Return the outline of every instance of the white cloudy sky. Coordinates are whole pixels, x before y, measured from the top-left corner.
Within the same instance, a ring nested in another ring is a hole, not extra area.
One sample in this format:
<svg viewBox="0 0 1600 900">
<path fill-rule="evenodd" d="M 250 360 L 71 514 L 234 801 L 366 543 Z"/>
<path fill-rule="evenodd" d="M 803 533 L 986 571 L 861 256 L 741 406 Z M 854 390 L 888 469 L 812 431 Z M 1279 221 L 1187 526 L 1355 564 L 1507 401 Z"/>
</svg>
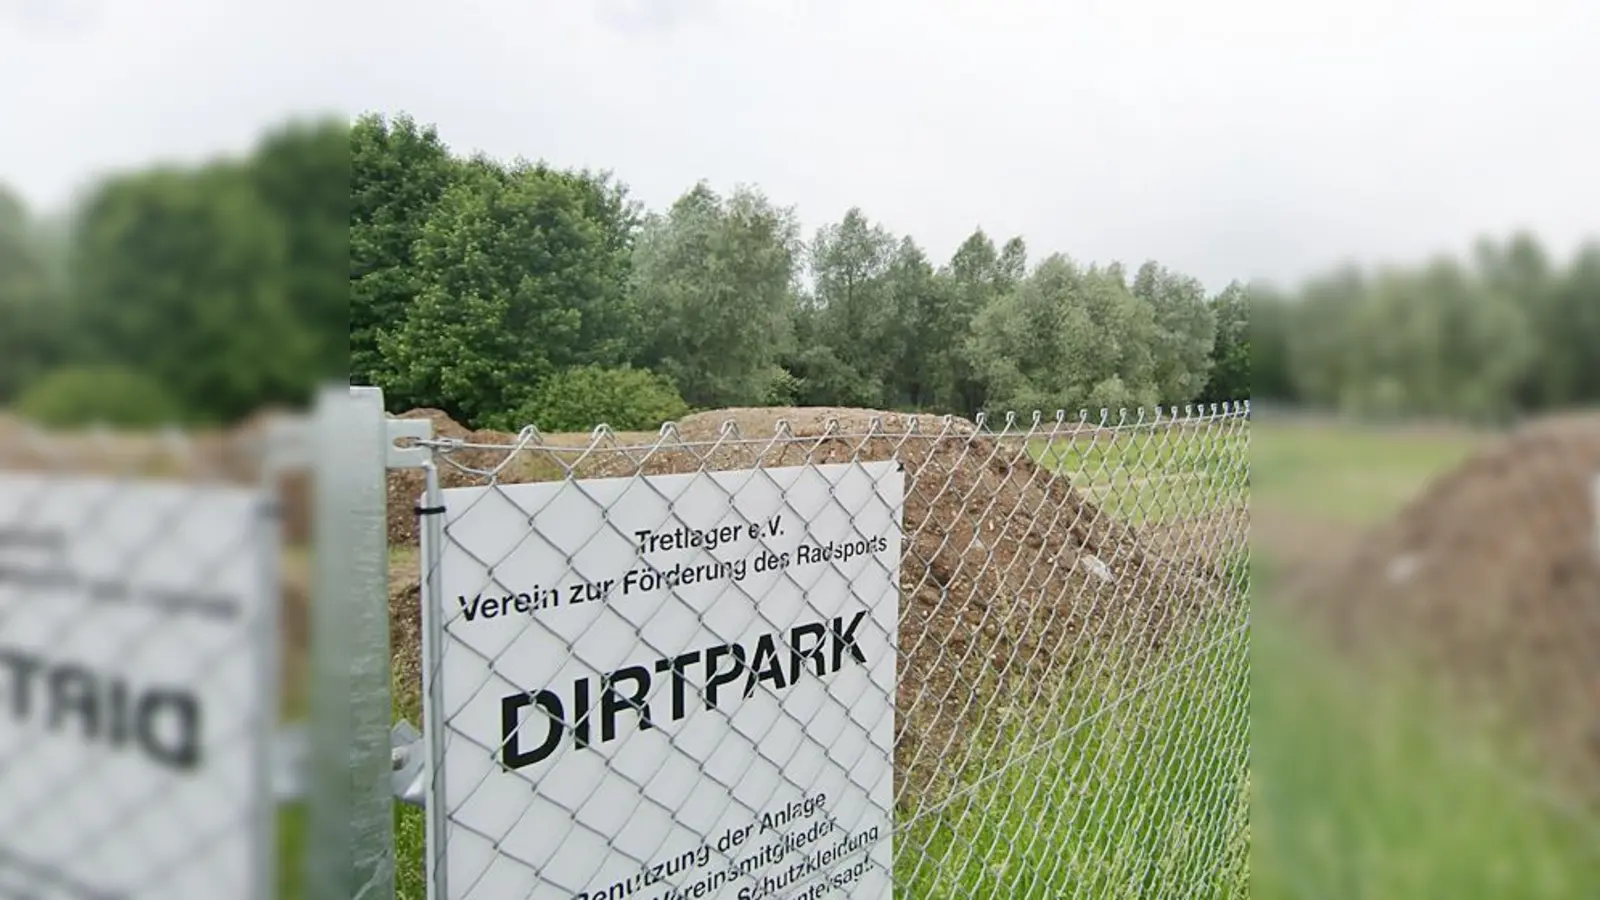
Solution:
<svg viewBox="0 0 1600 900">
<path fill-rule="evenodd" d="M 999 237 L 1022 233 L 1036 252 L 1060 249 L 1082 259 L 1160 260 L 1219 286 L 1233 276 L 1299 277 L 1342 258 L 1405 259 L 1463 247 L 1476 233 L 1531 226 L 1561 250 L 1600 228 L 1600 2 L 1588 0 L 1331 0 L 1318 4 L 1273 0 L 210 0 L 0 0 L 0 176 L 38 206 L 60 205 L 93 171 L 246 146 L 264 125 L 299 111 L 406 110 L 437 125 L 455 148 L 615 169 L 650 205 L 663 205 L 701 176 L 721 187 L 751 181 L 799 211 L 809 230 L 856 204 L 895 231 L 913 235 L 940 260 L 978 223 Z"/>
</svg>

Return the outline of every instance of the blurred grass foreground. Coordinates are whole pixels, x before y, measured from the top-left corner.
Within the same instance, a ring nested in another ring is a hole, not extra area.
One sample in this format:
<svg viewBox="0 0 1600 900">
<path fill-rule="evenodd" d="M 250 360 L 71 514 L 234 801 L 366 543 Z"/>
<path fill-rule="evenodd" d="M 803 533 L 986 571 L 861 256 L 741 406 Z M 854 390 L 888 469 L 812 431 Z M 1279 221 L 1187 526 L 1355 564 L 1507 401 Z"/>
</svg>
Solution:
<svg viewBox="0 0 1600 900">
<path fill-rule="evenodd" d="M 1585 486 L 1600 468 L 1600 438 L 1585 416 L 1530 426 L 1516 436 L 1456 428 L 1381 428 L 1266 418 L 1257 422 L 1253 443 L 1255 596 L 1252 641 L 1252 896 L 1260 898 L 1589 898 L 1600 890 L 1600 804 L 1595 804 L 1595 748 L 1580 733 L 1593 725 L 1597 668 L 1594 520 Z M 1557 602 L 1560 586 L 1588 566 L 1587 595 L 1569 606 Z M 1548 668 L 1536 694 L 1528 691 L 1535 674 Z"/>
</svg>

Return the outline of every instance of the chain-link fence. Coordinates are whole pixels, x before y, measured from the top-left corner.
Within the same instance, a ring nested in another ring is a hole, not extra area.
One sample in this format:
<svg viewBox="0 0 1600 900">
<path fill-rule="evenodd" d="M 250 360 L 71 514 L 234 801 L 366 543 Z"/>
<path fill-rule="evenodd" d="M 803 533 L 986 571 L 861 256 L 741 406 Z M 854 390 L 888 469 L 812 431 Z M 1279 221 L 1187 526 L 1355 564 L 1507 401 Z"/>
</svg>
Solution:
<svg viewBox="0 0 1600 900">
<path fill-rule="evenodd" d="M 997 426 L 942 417 L 807 410 L 747 410 L 691 417 L 654 435 L 441 434 L 424 441 L 429 460 L 390 473 L 391 600 L 399 709 L 424 718 L 421 741 L 396 755 L 422 811 L 399 826 L 400 892 L 444 898 L 895 897 L 1246 897 L 1248 797 L 1248 405 L 1008 420 Z"/>
<path fill-rule="evenodd" d="M 262 898 L 279 894 L 277 798 L 273 757 L 285 667 L 281 651 L 284 535 L 278 525 L 276 466 L 266 434 L 211 440 L 175 433 L 49 432 L 0 415 L 0 896 L 17 900 L 175 900 L 222 897 Z"/>
<path fill-rule="evenodd" d="M 384 422 L 377 392 L 355 391 L 353 403 L 324 403 L 316 428 L 207 437 L 59 436 L 7 425 L 0 509 L 0 759 L 0 894 L 9 897 L 698 897 L 1243 896 L 1246 842 L 1247 407 L 982 424 L 946 418 L 806 410 L 709 413 L 647 435 L 436 434 L 424 422 Z M 303 772 L 281 765 L 281 721 L 308 715 L 317 762 Z M 280 475 L 314 460 L 321 488 L 282 484 Z M 394 710 L 424 727 L 388 729 Z M 311 801 L 299 814 L 280 801 L 298 794 Z M 388 574 L 390 608 L 376 603 Z"/>
</svg>

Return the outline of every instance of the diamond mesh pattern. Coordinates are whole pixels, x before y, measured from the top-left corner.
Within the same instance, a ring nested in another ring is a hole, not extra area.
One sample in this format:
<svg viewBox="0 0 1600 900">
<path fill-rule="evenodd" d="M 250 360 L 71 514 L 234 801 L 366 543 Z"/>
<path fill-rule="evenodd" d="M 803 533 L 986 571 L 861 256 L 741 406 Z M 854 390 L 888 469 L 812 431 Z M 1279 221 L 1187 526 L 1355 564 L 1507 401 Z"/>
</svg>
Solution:
<svg viewBox="0 0 1600 900">
<path fill-rule="evenodd" d="M 1224 406 L 972 422 L 929 416 L 745 411 L 717 423 L 689 420 L 644 443 L 599 428 L 584 447 L 551 441 L 530 427 L 509 444 L 434 440 L 436 473 L 423 503 L 425 725 L 433 756 L 429 865 L 442 897 L 888 896 L 911 897 L 1245 897 L 1248 731 L 1248 404 Z M 776 676 L 725 681 L 719 701 L 707 686 L 716 665 L 679 679 L 673 659 L 709 645 L 758 647 L 758 635 L 794 636 L 808 615 L 840 627 L 854 608 L 867 612 L 853 633 L 865 659 L 856 667 L 808 658 Z M 622 573 L 668 566 L 722 565 L 699 581 L 632 591 Z M 639 535 L 698 531 L 702 542 L 665 557 Z M 763 817 L 806 802 L 822 784 L 829 796 L 815 808 L 762 828 Z M 800 546 L 851 545 L 861 551 L 793 564 Z M 554 750 L 537 764 L 509 766 L 506 760 L 548 739 Z M 524 693 L 508 740 L 502 700 Z M 564 594 L 576 583 L 594 586 L 587 608 Z M 792 560 L 758 575 L 756 558 Z M 744 824 L 756 826 L 742 843 L 724 840 Z"/>
<path fill-rule="evenodd" d="M 266 752 L 277 713 L 275 587 L 277 538 L 266 493 L 179 435 L 49 434 L 7 420 L 0 429 L 0 897 L 140 900 L 259 896 L 271 886 L 274 807 Z"/>
</svg>

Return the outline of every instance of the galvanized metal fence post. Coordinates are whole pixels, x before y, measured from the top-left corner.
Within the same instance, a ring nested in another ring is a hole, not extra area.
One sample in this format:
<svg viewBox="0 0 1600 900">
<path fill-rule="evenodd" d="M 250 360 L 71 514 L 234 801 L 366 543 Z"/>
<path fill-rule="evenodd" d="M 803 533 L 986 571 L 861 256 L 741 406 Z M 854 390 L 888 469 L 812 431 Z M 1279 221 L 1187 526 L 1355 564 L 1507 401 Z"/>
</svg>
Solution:
<svg viewBox="0 0 1600 900">
<path fill-rule="evenodd" d="M 398 431 L 385 414 L 381 391 L 368 386 L 331 389 L 320 398 L 313 425 L 314 517 L 315 556 L 311 648 L 311 761 L 305 878 L 307 900 L 387 900 L 395 893 L 389 634 L 387 591 L 387 469 L 407 459 L 392 443 Z"/>
<path fill-rule="evenodd" d="M 437 464 L 430 458 L 425 467 L 425 494 L 419 532 L 423 580 L 419 594 L 423 627 L 423 688 L 429 706 L 436 711 L 443 708 L 443 696 L 437 670 L 444 638 L 444 627 L 440 615 L 440 555 L 443 543 L 443 499 Z M 448 872 L 442 854 L 448 811 L 442 802 L 438 774 L 443 763 L 445 722 L 428 721 L 424 723 L 425 755 L 425 870 L 431 898 L 448 899 Z"/>
<path fill-rule="evenodd" d="M 1592 502 L 1594 513 L 1594 546 L 1596 554 L 1600 557 L 1600 472 L 1593 474 L 1592 483 Z"/>
</svg>

